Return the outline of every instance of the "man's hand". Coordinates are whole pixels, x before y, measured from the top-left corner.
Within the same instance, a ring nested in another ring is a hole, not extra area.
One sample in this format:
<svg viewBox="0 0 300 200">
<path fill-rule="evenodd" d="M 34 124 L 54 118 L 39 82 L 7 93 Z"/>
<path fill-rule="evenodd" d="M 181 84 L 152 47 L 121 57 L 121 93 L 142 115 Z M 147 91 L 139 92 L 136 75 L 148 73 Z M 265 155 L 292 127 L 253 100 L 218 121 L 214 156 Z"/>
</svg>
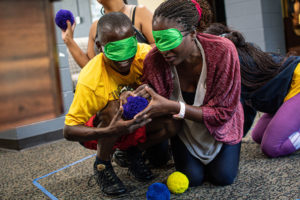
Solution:
<svg viewBox="0 0 300 200">
<path fill-rule="evenodd" d="M 139 117 L 136 118 L 131 120 L 126 120 L 126 121 L 122 119 L 123 109 L 123 107 L 121 106 L 116 114 L 111 121 L 109 125 L 109 129 L 112 130 L 112 133 L 115 133 L 119 135 L 124 135 L 132 133 L 137 129 L 143 126 L 152 121 L 152 119 L 151 118 Z"/>
<path fill-rule="evenodd" d="M 119 98 L 120 102 L 120 106 L 121 106 L 127 103 L 127 98 L 130 96 L 134 96 L 136 95 L 132 92 L 134 91 L 124 91 L 126 92 L 122 92 Z"/>
<path fill-rule="evenodd" d="M 76 23 L 74 22 L 72 26 L 71 23 L 68 19 L 67 21 L 67 28 L 64 32 L 64 30 L 62 30 L 62 38 L 65 44 L 69 43 L 72 39 L 73 41 L 73 34 L 75 29 Z"/>
</svg>

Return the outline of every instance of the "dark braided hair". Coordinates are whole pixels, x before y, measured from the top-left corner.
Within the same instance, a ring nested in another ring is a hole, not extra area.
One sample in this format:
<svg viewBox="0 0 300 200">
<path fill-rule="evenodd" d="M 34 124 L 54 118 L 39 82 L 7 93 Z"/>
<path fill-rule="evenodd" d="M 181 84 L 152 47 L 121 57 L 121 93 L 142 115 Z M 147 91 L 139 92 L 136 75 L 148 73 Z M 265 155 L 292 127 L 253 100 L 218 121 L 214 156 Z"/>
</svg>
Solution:
<svg viewBox="0 0 300 200">
<path fill-rule="evenodd" d="M 270 53 L 264 52 L 256 45 L 251 43 L 246 42 L 245 39 L 241 33 L 230 29 L 226 26 L 222 24 L 214 23 L 203 32 L 215 35 L 221 35 L 227 38 L 232 41 L 235 45 L 238 52 L 240 62 L 241 72 L 241 80 L 242 84 L 248 88 L 253 91 L 261 87 L 267 82 L 278 74 L 282 69 L 282 63 L 275 62 L 272 57 Z"/>
<path fill-rule="evenodd" d="M 197 27 L 197 31 L 202 32 L 213 22 L 214 17 L 213 12 L 211 6 L 207 0 L 196 0 L 200 5 L 200 6 L 202 9 L 202 14 L 200 22 Z"/>
<path fill-rule="evenodd" d="M 199 15 L 194 3 L 193 3 L 189 0 L 168 0 L 159 5 L 160 6 L 154 11 L 153 22 L 156 18 L 161 17 L 166 18 L 171 20 L 175 20 L 176 22 L 177 23 L 183 26 L 183 32 L 191 32 L 195 30 L 198 27 L 199 23 Z"/>
</svg>

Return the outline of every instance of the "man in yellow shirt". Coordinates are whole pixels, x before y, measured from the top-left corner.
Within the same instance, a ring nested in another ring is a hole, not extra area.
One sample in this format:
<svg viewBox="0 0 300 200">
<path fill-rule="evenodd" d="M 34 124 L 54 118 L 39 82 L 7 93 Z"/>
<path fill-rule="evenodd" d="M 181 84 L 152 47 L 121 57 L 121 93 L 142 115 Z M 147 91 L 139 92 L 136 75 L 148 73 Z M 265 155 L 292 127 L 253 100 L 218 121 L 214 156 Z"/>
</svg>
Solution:
<svg viewBox="0 0 300 200">
<path fill-rule="evenodd" d="M 103 52 L 94 57 L 82 70 L 79 77 L 74 98 L 71 106 L 65 120 L 64 134 L 65 138 L 69 140 L 82 142 L 92 140 L 98 140 L 97 155 L 94 165 L 94 170 L 99 186 L 104 193 L 110 195 L 118 195 L 126 192 L 126 188 L 121 181 L 116 175 L 111 164 L 111 156 L 113 145 L 121 135 L 127 134 L 151 121 L 140 118 L 127 121 L 121 120 L 122 110 L 121 106 L 119 111 L 111 122 L 109 126 L 104 128 L 96 128 L 84 126 L 88 119 L 106 106 L 108 102 L 118 99 L 120 88 L 127 86 L 135 88 L 141 84 L 141 80 L 144 58 L 151 48 L 148 44 L 138 44 L 135 35 L 130 19 L 125 15 L 121 13 L 109 13 L 102 17 L 98 23 L 98 38 L 96 38 L 96 43 L 99 49 Z M 153 175 L 143 162 L 138 168 L 135 173 L 141 173 L 137 176 L 144 181 L 153 179 Z M 141 162 L 141 154 L 138 152 L 130 152 L 135 155 L 131 162 Z"/>
</svg>

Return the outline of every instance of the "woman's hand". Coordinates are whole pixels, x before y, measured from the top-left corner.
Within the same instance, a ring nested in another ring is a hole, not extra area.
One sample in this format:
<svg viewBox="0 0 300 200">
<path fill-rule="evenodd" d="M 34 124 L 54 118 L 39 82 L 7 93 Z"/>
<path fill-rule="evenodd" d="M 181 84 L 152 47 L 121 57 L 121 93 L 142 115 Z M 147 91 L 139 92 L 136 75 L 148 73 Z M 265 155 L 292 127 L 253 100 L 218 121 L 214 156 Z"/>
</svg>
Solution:
<svg viewBox="0 0 300 200">
<path fill-rule="evenodd" d="M 74 22 L 72 26 L 71 23 L 68 19 L 67 21 L 67 28 L 64 32 L 64 30 L 62 30 L 62 38 L 65 44 L 68 44 L 72 39 L 73 41 L 73 34 L 75 29 L 76 23 Z"/>
<path fill-rule="evenodd" d="M 142 84 L 144 85 L 140 85 L 137 89 L 133 91 L 134 96 L 140 96 L 145 98 L 149 100 L 150 100 L 149 98 L 151 97 L 149 93 L 149 91 L 148 93 L 146 89 L 145 91 L 145 87 L 151 88 L 146 84 Z"/>
<path fill-rule="evenodd" d="M 165 98 L 156 93 L 155 91 L 148 86 L 147 85 L 139 92 L 143 94 L 147 93 L 150 96 L 151 100 L 148 106 L 142 111 L 135 116 L 135 118 L 139 118 L 142 117 L 148 119 L 146 118 L 151 118 L 166 115 L 171 114 L 175 114 L 178 106 L 176 104 L 177 102 L 172 101 Z"/>
<path fill-rule="evenodd" d="M 130 96 L 135 96 L 135 95 L 133 91 L 126 91 L 121 93 L 119 98 L 120 102 L 120 106 L 121 106 L 127 103 L 127 98 Z"/>
<path fill-rule="evenodd" d="M 116 114 L 111 121 L 108 128 L 113 132 L 111 133 L 115 133 L 121 136 L 122 135 L 124 135 L 132 133 L 137 129 L 143 126 L 152 121 L 151 118 L 143 117 L 137 117 L 131 120 L 126 120 L 126 121 L 122 119 L 123 109 L 123 107 L 121 106 Z"/>
</svg>

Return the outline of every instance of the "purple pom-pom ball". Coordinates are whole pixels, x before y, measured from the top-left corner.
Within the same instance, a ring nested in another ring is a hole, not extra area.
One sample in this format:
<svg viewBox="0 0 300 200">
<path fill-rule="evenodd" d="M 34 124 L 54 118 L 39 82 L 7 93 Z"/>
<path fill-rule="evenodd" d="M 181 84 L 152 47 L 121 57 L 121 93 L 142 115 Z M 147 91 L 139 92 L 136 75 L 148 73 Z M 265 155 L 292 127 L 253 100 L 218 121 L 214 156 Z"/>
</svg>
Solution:
<svg viewBox="0 0 300 200">
<path fill-rule="evenodd" d="M 170 192 L 165 184 L 161 183 L 152 183 L 148 188 L 148 192 L 147 190 L 146 196 L 147 200 L 170 200 Z"/>
<path fill-rule="evenodd" d="M 55 21 L 57 26 L 61 28 L 62 30 L 66 30 L 67 28 L 67 21 L 68 19 L 71 23 L 72 26 L 74 22 L 74 17 L 71 11 L 62 9 L 60 9 L 56 14 Z"/>
<path fill-rule="evenodd" d="M 127 98 L 127 103 L 123 105 L 124 110 L 123 114 L 124 118 L 128 120 L 133 119 L 136 114 L 143 110 L 147 107 L 148 103 L 147 99 L 144 98 L 139 96 L 135 97 L 130 96 L 130 97 Z"/>
</svg>

